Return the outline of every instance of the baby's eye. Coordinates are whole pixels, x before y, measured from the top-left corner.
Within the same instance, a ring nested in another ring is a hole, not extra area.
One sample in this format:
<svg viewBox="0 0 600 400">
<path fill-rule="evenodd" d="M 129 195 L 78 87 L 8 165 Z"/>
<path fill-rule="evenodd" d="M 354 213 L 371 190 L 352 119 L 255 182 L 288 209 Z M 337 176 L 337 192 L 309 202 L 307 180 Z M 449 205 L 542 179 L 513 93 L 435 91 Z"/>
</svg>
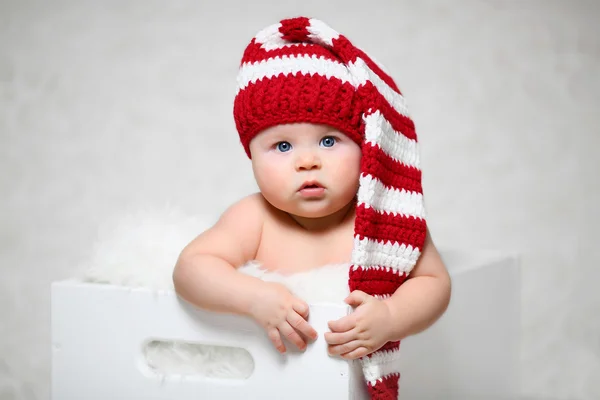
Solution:
<svg viewBox="0 0 600 400">
<path fill-rule="evenodd" d="M 282 152 L 286 152 L 290 150 L 291 149 L 291 145 L 289 142 L 284 141 L 277 143 L 277 145 L 276 146 L 278 150 Z"/>
<path fill-rule="evenodd" d="M 326 136 L 321 140 L 321 144 L 322 144 L 326 147 L 331 147 L 336 143 L 336 139 L 332 136 Z"/>
</svg>

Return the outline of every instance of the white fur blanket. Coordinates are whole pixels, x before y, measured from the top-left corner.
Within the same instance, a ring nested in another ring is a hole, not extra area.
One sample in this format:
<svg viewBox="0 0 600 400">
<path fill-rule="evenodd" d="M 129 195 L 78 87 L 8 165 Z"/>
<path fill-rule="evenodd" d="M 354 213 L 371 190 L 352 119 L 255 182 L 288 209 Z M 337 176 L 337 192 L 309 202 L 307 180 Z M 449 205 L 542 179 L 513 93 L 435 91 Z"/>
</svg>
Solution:
<svg viewBox="0 0 600 400">
<path fill-rule="evenodd" d="M 157 211 L 142 211 L 108 223 L 101 228 L 89 261 L 83 269 L 79 277 L 82 281 L 131 287 L 142 287 L 158 290 L 174 290 L 172 279 L 173 268 L 180 252 L 194 237 L 209 226 L 208 218 L 187 216 L 172 207 Z M 249 353 L 244 349 L 219 347 L 172 342 L 153 342 L 145 350 L 145 355 L 151 368 L 161 375 L 198 375 L 222 378 L 243 378 L 252 374 L 253 362 Z M 259 263 L 252 261 L 239 268 L 240 272 L 268 281 L 280 282 L 285 285 L 296 295 L 309 303 L 332 303 L 343 304 L 343 300 L 348 294 L 347 280 L 349 264 L 328 265 L 306 272 L 287 276 L 262 269 Z"/>
</svg>

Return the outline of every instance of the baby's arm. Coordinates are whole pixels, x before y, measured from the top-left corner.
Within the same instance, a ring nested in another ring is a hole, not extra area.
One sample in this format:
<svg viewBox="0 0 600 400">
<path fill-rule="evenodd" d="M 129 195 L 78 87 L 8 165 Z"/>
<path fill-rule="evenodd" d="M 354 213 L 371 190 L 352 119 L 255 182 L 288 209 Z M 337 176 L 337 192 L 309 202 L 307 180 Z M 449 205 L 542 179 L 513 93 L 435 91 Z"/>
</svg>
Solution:
<svg viewBox="0 0 600 400">
<path fill-rule="evenodd" d="M 175 289 L 180 297 L 198 307 L 206 310 L 244 315 L 250 314 L 249 306 L 263 282 L 256 278 L 239 273 L 236 269 L 255 257 L 261 236 L 263 220 L 261 201 L 259 195 L 251 195 L 241 200 L 227 209 L 214 226 L 201 234 L 183 249 L 174 268 L 173 277 Z"/>
<path fill-rule="evenodd" d="M 414 335 L 427 329 L 439 319 L 447 309 L 451 294 L 451 280 L 446 268 L 430 236 L 429 231 L 427 231 L 426 239 L 418 262 L 406 281 L 396 291 L 392 296 L 385 300 L 389 308 L 391 316 L 390 323 L 390 340 L 400 340 L 408 336 Z"/>
<path fill-rule="evenodd" d="M 245 198 L 227 209 L 216 224 L 193 240 L 180 254 L 173 273 L 173 279 L 176 291 L 181 298 L 198 307 L 206 310 L 248 316 L 254 319 L 264 327 L 275 347 L 282 353 L 287 351 L 282 339 L 285 338 L 301 349 L 306 348 L 307 338 L 315 340 L 317 333 L 307 322 L 309 307 L 304 301 L 294 296 L 289 290 L 279 283 L 265 282 L 258 278 L 239 273 L 236 268 L 255 258 L 260 241 L 264 217 L 264 200 L 261 195 L 257 194 Z"/>
<path fill-rule="evenodd" d="M 349 359 L 360 358 L 375 351 L 389 341 L 398 341 L 427 329 L 443 314 L 449 303 L 451 288 L 450 278 L 438 252 L 428 233 L 419 261 L 407 280 L 395 292 L 391 297 L 380 300 L 356 289 L 344 301 L 355 308 L 354 312 L 338 320 L 329 322 L 330 331 L 325 334 L 329 353 Z"/>
</svg>

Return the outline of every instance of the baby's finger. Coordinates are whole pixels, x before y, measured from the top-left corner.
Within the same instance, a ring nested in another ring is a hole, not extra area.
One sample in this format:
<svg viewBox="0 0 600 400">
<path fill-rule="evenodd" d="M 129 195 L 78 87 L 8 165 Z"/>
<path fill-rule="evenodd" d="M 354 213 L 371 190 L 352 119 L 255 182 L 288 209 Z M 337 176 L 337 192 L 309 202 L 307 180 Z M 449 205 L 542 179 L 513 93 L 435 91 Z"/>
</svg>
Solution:
<svg viewBox="0 0 600 400">
<path fill-rule="evenodd" d="M 299 300 L 294 303 L 293 308 L 294 310 L 306 320 L 308 320 L 309 314 L 309 309 L 308 304 L 301 300 Z"/>
<path fill-rule="evenodd" d="M 329 329 L 333 332 L 344 332 L 349 331 L 356 327 L 356 316 L 354 312 L 350 314 L 345 316 L 337 320 L 333 321 L 329 321 L 328 325 Z"/>
<path fill-rule="evenodd" d="M 345 359 L 351 360 L 358 359 L 362 357 L 364 357 L 369 354 L 369 350 L 365 347 L 358 347 L 358 348 L 348 353 L 342 354 L 341 357 Z"/>
<path fill-rule="evenodd" d="M 336 333 L 338 332 L 326 332 L 324 335 L 325 341 L 330 345 L 337 345 L 347 343 L 359 339 L 359 336 L 356 329 L 352 329 L 352 330 L 344 332 Z"/>
<path fill-rule="evenodd" d="M 361 348 L 361 341 L 355 340 L 350 342 L 339 345 L 335 345 L 331 346 L 328 347 L 328 353 L 331 355 L 341 355 L 349 353 L 351 354 L 355 349 Z"/>
<path fill-rule="evenodd" d="M 281 336 L 278 329 L 274 328 L 273 328 L 268 331 L 268 336 L 271 341 L 275 347 L 280 353 L 284 353 L 286 352 L 286 348 L 281 338 Z"/>
<path fill-rule="evenodd" d="M 306 343 L 287 321 L 284 321 L 278 328 L 282 335 L 289 341 L 295 345 L 298 349 L 303 350 L 306 348 Z"/>
<path fill-rule="evenodd" d="M 303 318 L 299 314 L 295 313 L 291 313 L 287 320 L 292 327 L 297 331 L 301 332 L 304 336 L 314 340 L 318 337 L 316 330 Z"/>
</svg>

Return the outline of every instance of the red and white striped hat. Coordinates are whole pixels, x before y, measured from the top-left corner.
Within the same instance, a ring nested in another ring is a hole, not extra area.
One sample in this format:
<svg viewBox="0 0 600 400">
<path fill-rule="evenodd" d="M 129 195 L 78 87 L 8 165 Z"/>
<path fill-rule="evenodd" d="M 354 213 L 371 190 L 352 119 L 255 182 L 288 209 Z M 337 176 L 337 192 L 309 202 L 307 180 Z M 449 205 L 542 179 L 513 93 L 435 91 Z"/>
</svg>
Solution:
<svg viewBox="0 0 600 400">
<path fill-rule="evenodd" d="M 389 297 L 404 282 L 419 258 L 426 234 L 426 227 L 418 146 L 414 124 L 408 113 L 403 96 L 393 80 L 383 68 L 346 38 L 321 21 L 303 17 L 281 21 L 260 31 L 245 49 L 238 77 L 238 90 L 234 104 L 234 116 L 242 144 L 250 158 L 249 143 L 262 130 L 274 125 L 297 122 L 308 122 L 326 124 L 340 130 L 361 146 L 362 151 L 353 248 L 349 278 L 349 289 L 362 291 L 378 297 Z M 361 359 L 364 376 L 373 399 L 397 399 L 400 370 L 398 364 L 399 342 L 390 342 L 377 351 Z"/>
</svg>

